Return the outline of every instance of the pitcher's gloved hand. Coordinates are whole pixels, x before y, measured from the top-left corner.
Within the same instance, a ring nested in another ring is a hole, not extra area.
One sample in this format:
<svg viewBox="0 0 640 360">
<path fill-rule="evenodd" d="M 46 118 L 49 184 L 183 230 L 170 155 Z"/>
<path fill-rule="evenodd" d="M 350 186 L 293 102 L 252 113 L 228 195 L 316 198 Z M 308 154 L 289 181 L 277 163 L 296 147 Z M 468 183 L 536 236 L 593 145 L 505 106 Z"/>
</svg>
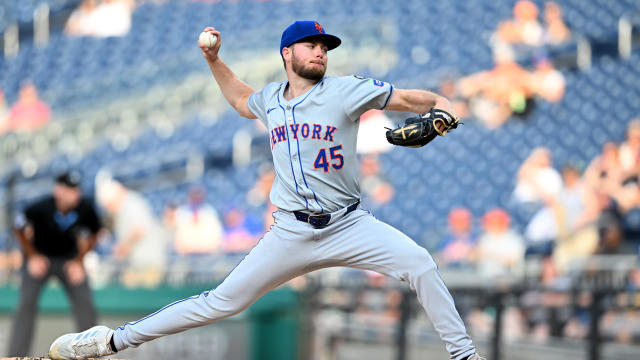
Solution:
<svg viewBox="0 0 640 360">
<path fill-rule="evenodd" d="M 386 136 L 388 142 L 394 145 L 409 147 L 422 147 L 434 139 L 437 135 L 444 136 L 449 130 L 457 128 L 458 124 L 458 119 L 442 109 L 432 108 L 430 111 L 407 119 L 395 129 L 388 129 Z"/>
</svg>

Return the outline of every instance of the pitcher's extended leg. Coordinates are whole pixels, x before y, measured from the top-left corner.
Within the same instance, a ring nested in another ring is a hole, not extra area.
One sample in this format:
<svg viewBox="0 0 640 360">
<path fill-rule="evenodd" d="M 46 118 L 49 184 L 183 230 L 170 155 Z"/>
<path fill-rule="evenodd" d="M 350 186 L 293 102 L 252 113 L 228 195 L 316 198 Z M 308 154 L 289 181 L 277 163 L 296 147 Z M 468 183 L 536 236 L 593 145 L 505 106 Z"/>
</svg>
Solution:
<svg viewBox="0 0 640 360">
<path fill-rule="evenodd" d="M 455 307 L 454 302 L 438 271 L 437 267 L 428 251 L 418 245 L 408 237 L 393 227 L 376 219 L 364 210 L 357 210 L 335 225 L 340 225 L 341 230 L 333 235 L 331 227 L 327 228 L 326 243 L 332 252 L 329 256 L 343 259 L 343 265 L 375 271 L 409 283 L 411 289 L 415 291 L 420 302 L 443 341 L 452 359 L 461 359 L 475 353 L 475 348 Z M 351 224 L 339 224 L 342 222 L 351 222 Z"/>
<path fill-rule="evenodd" d="M 119 350 L 129 347 L 136 347 L 141 344 L 159 337 L 183 331 L 192 328 L 209 324 L 241 312 L 268 291 L 301 274 L 310 261 L 311 251 L 304 251 L 309 244 L 299 235 L 293 236 L 275 225 L 217 288 L 173 303 L 142 319 L 116 328 L 114 335 L 115 346 Z"/>
</svg>

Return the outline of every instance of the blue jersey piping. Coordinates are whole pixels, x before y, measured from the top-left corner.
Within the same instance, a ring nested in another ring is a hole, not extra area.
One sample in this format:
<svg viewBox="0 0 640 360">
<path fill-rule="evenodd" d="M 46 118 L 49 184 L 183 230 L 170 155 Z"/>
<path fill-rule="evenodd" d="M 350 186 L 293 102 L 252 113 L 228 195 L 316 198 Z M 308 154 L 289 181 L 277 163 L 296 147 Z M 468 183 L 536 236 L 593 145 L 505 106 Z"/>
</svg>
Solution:
<svg viewBox="0 0 640 360">
<path fill-rule="evenodd" d="M 308 189 L 312 191 L 314 199 L 321 210 L 321 213 L 324 213 L 324 210 L 322 206 L 319 202 L 315 193 L 313 189 L 310 188 L 306 180 L 302 165 L 301 156 L 298 157 L 298 158 L 302 175 L 305 185 Z M 324 79 L 317 83 L 301 101 L 295 104 L 292 108 L 292 113 L 293 123 L 296 124 L 295 113 L 295 108 L 300 104 L 305 101 L 308 97 L 318 86 Z M 299 143 L 299 139 L 300 138 L 296 139 L 298 152 L 300 155 Z"/>
</svg>

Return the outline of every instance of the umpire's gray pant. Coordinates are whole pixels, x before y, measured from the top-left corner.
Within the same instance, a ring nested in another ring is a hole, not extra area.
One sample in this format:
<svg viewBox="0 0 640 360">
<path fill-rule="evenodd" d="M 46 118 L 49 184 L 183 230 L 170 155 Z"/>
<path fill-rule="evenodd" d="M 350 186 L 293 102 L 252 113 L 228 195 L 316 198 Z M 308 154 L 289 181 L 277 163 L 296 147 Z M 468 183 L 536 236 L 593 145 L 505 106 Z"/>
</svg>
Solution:
<svg viewBox="0 0 640 360">
<path fill-rule="evenodd" d="M 75 323 L 79 331 L 86 329 L 95 325 L 97 317 L 93 302 L 91 292 L 86 277 L 84 281 L 78 285 L 71 285 L 67 279 L 64 270 L 64 263 L 69 259 L 49 258 L 50 264 L 47 274 L 43 277 L 38 279 L 31 276 L 26 267 L 26 260 L 22 270 L 22 279 L 19 303 L 14 316 L 12 329 L 10 334 L 9 357 L 21 357 L 28 356 L 32 340 L 39 295 L 42 287 L 52 275 L 58 278 L 63 285 L 70 300 Z"/>
</svg>

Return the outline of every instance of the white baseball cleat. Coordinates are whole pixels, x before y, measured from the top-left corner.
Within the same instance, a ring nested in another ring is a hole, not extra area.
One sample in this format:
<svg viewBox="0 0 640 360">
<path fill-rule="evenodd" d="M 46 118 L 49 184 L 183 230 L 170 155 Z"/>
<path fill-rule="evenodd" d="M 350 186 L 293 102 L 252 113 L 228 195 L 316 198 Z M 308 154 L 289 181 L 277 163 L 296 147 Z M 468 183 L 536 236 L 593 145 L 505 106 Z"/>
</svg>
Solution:
<svg viewBox="0 0 640 360">
<path fill-rule="evenodd" d="M 114 332 L 115 331 L 105 326 L 95 326 L 81 333 L 72 333 L 63 335 L 56 339 L 52 344 L 49 351 L 49 358 L 55 360 L 72 360 L 94 358 L 110 355 L 116 353 L 111 348 L 109 343 Z"/>
</svg>

